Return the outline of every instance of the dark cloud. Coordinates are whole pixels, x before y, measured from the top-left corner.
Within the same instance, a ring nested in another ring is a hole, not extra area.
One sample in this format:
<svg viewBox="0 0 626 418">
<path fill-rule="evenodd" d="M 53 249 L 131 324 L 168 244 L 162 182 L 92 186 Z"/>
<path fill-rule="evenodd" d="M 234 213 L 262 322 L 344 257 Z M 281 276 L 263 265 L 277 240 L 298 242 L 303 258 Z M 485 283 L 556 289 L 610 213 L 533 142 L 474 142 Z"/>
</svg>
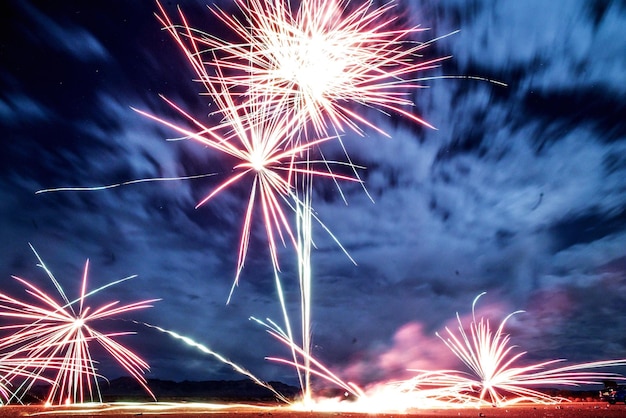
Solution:
<svg viewBox="0 0 626 418">
<path fill-rule="evenodd" d="M 581 127 L 588 127 L 594 130 L 594 138 L 607 142 L 623 140 L 626 135 L 626 123 L 622 117 L 626 110 L 624 97 L 620 95 L 615 96 L 615 92 L 596 87 L 587 89 L 583 88 L 574 90 L 560 91 L 529 92 L 524 101 L 528 112 L 536 120 L 545 120 L 545 129 L 549 131 L 543 135 L 545 141 L 558 140 L 573 125 Z"/>
<path fill-rule="evenodd" d="M 11 6 L 19 5 L 17 13 L 25 18 L 17 23 L 22 35 L 26 37 L 33 44 L 43 48 L 51 47 L 62 53 L 70 56 L 81 61 L 103 60 L 108 58 L 108 53 L 103 45 L 86 29 L 74 24 L 73 20 L 80 12 L 79 8 L 72 10 L 68 6 L 67 13 L 58 20 L 54 20 L 34 5 L 27 2 L 15 2 Z"/>
</svg>

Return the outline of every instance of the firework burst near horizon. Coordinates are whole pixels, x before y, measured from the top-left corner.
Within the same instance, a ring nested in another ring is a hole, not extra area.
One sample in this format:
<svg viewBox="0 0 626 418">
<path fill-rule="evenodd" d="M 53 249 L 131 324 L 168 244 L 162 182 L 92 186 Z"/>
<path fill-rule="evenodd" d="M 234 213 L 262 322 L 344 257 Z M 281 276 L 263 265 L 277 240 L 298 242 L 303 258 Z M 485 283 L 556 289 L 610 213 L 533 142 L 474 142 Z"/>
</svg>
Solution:
<svg viewBox="0 0 626 418">
<path fill-rule="evenodd" d="M 26 393 L 39 379 L 52 383 L 46 399 L 47 404 L 79 403 L 100 401 L 99 380 L 105 378 L 97 369 L 97 362 L 92 356 L 92 347 L 97 344 L 129 374 L 153 397 L 144 377 L 144 373 L 149 367 L 145 361 L 118 341 L 120 337 L 134 333 L 114 331 L 99 331 L 96 326 L 97 321 L 116 318 L 123 314 L 151 307 L 158 299 L 153 299 L 122 305 L 118 300 L 93 307 L 86 303 L 89 297 L 109 287 L 132 279 L 137 276 L 131 276 L 115 281 L 91 291 L 87 287 L 89 260 L 85 265 L 78 298 L 71 300 L 67 297 L 60 283 L 31 246 L 42 268 L 54 285 L 58 293 L 57 299 L 30 282 L 17 276 L 12 277 L 20 283 L 31 300 L 21 300 L 0 291 L 0 317 L 11 322 L 7 325 L 0 326 L 0 330 L 10 333 L 0 339 L 0 364 L 12 364 L 3 377 L 4 381 L 20 380 L 17 392 Z"/>
</svg>

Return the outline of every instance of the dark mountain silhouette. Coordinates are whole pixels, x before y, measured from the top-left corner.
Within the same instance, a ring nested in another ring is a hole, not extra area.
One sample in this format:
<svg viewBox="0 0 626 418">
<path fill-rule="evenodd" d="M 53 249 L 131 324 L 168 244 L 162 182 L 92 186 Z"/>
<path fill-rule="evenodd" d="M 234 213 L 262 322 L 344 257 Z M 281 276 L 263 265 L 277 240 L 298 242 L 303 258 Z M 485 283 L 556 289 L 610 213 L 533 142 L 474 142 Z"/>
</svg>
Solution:
<svg viewBox="0 0 626 418">
<path fill-rule="evenodd" d="M 228 381 L 224 380 L 198 381 L 184 381 L 178 382 L 169 380 L 149 379 L 148 386 L 155 395 L 158 401 L 175 401 L 179 402 L 190 401 L 222 401 L 235 402 L 239 401 L 254 402 L 268 402 L 277 401 L 277 396 L 268 389 L 257 384 L 250 380 L 240 380 Z M 122 377 L 108 381 L 100 382 L 100 390 L 104 402 L 118 401 L 151 401 L 152 399 L 135 379 L 128 377 Z M 28 394 L 23 399 L 24 403 L 39 403 L 44 401 L 49 390 L 49 386 L 41 385 L 32 388 Z M 275 390 L 287 398 L 292 399 L 296 398 L 300 392 L 299 387 L 290 386 L 281 382 L 268 382 Z"/>
</svg>

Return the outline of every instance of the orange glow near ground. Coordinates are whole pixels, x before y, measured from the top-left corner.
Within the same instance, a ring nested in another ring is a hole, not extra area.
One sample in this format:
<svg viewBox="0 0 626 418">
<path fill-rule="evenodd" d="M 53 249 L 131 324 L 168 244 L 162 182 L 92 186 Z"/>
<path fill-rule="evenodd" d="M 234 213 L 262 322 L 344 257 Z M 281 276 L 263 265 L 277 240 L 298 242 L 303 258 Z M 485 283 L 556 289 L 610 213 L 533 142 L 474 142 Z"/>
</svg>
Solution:
<svg viewBox="0 0 626 418">
<path fill-rule="evenodd" d="M 223 417 L 235 415 L 240 418 L 268 416 L 282 418 L 319 416 L 320 412 L 295 411 L 290 408 L 270 405 L 218 404 L 196 403 L 112 403 L 75 406 L 76 407 L 10 406 L 0 407 L 0 418 L 20 416 L 72 417 L 86 417 L 90 416 L 105 417 L 135 416 L 140 415 L 144 418 L 171 416 L 184 416 L 189 418 L 202 416 Z M 603 402 L 574 402 L 558 405 L 520 405 L 504 408 L 492 408 L 428 409 L 413 410 L 399 415 L 426 418 L 478 417 L 476 416 L 493 417 L 522 418 L 549 417 L 588 418 L 597 417 L 616 418 L 626 416 L 626 405 L 609 405 Z M 398 413 L 378 413 L 373 411 L 369 413 L 361 412 L 332 412 L 333 417 L 387 417 L 398 416 Z"/>
</svg>

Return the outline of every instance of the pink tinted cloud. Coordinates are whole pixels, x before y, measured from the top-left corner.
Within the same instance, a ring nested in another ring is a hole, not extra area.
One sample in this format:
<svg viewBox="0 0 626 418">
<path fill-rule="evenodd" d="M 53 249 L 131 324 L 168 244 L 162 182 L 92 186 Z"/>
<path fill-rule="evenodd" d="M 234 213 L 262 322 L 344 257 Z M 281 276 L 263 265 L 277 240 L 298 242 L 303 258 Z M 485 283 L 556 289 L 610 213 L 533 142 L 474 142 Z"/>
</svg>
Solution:
<svg viewBox="0 0 626 418">
<path fill-rule="evenodd" d="M 378 383 L 406 379 L 416 375 L 410 370 L 427 370 L 431 371 L 449 369 L 465 371 L 465 366 L 445 345 L 441 339 L 435 334 L 437 330 L 442 337 L 447 337 L 446 326 L 453 334 L 458 335 L 459 323 L 453 311 L 448 321 L 436 330 L 428 330 L 423 323 L 416 321 L 409 322 L 403 325 L 395 332 L 389 344 L 377 347 L 359 354 L 359 358 L 354 361 L 340 373 L 347 380 L 359 382 Z M 483 317 L 496 327 L 511 312 L 503 303 L 480 300 L 475 307 L 475 317 L 478 322 Z M 472 320 L 471 303 L 460 317 L 465 331 L 469 334 L 469 325 Z M 514 323 L 515 318 L 508 320 Z"/>
<path fill-rule="evenodd" d="M 376 348 L 368 352 L 361 352 L 359 358 L 343 370 L 342 375 L 351 380 L 370 383 L 409 378 L 414 374 L 407 369 L 437 369 L 451 365 L 454 361 L 454 357 L 436 335 L 432 332 L 426 332 L 423 324 L 419 322 L 409 322 L 399 328 L 388 345 Z"/>
</svg>

